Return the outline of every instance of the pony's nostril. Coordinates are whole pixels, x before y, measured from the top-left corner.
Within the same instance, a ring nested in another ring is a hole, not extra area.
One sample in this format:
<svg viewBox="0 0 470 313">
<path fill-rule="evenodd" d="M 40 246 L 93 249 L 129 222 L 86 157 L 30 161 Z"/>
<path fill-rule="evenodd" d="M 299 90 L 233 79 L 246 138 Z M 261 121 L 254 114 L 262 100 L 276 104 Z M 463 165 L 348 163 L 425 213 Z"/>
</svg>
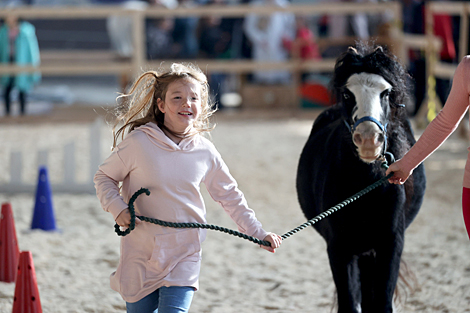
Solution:
<svg viewBox="0 0 470 313">
<path fill-rule="evenodd" d="M 353 142 L 357 145 L 361 145 L 362 143 L 362 136 L 358 133 L 357 133 L 353 135 Z"/>
<path fill-rule="evenodd" d="M 385 140 L 385 138 L 383 134 L 381 133 L 379 134 L 378 134 L 376 138 L 377 138 L 377 140 L 378 144 L 382 144 Z"/>
</svg>

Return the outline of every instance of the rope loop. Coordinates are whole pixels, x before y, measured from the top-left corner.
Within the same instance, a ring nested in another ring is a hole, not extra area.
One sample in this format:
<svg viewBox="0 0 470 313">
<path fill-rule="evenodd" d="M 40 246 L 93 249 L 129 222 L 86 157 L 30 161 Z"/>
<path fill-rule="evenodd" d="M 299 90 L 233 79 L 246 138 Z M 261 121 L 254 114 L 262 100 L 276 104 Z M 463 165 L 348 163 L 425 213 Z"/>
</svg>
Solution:
<svg viewBox="0 0 470 313">
<path fill-rule="evenodd" d="M 115 231 L 119 236 L 124 236 L 128 235 L 131 231 L 135 229 L 135 219 L 136 217 L 135 212 L 134 203 L 138 196 L 144 193 L 148 196 L 150 195 L 150 191 L 149 190 L 145 188 L 140 188 L 137 192 L 136 191 L 130 199 L 128 204 L 128 208 L 131 216 L 131 219 L 129 227 L 124 231 L 120 231 L 120 227 L 117 223 L 114 225 Z M 139 220 L 140 219 L 144 218 L 139 216 Z"/>
</svg>

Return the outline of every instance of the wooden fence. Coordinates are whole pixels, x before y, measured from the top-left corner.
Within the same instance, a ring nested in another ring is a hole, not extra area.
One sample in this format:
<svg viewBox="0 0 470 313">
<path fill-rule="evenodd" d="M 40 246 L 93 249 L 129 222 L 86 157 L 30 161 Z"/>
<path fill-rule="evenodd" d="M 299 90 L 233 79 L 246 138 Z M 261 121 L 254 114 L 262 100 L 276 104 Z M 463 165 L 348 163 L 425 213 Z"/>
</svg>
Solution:
<svg viewBox="0 0 470 313">
<path fill-rule="evenodd" d="M 426 5 L 426 25 L 425 30 L 426 34 L 426 38 L 429 42 L 435 38 L 434 31 L 434 27 L 432 15 L 435 14 L 447 14 L 460 17 L 459 34 L 459 47 L 457 59 L 461 60 L 464 56 L 468 54 L 469 30 L 469 22 L 468 20 L 470 12 L 470 2 L 428 2 Z M 435 63 L 431 65 L 429 74 L 441 78 L 451 79 L 457 66 L 456 64 L 452 65 L 453 64 L 444 63 L 440 61 L 438 53 L 440 52 L 439 46 L 429 44 L 426 48 L 427 60 L 435 60 Z"/>
<path fill-rule="evenodd" d="M 98 118 L 88 127 L 88 143 L 89 151 L 77 151 L 75 141 L 69 141 L 60 146 L 63 161 L 61 173 L 63 173 L 61 181 L 51 182 L 51 188 L 53 192 L 77 194 L 84 193 L 95 193 L 93 178 L 103 160 L 101 154 L 102 144 L 100 134 L 104 124 L 102 118 Z M 11 194 L 22 193 L 34 193 L 37 187 L 37 180 L 31 180 L 25 181 L 23 173 L 25 157 L 36 157 L 36 169 L 43 165 L 47 168 L 57 167 L 62 164 L 54 164 L 49 159 L 50 149 L 46 148 L 34 151 L 29 146 L 22 149 L 15 149 L 10 151 L 9 172 L 10 179 L 7 182 L 0 184 L 0 193 L 7 193 Z M 77 177 L 77 161 L 76 159 L 77 153 L 88 153 L 88 167 L 89 171 L 84 182 L 78 182 Z"/>
<path fill-rule="evenodd" d="M 452 79 L 458 64 L 445 63 L 440 60 L 440 51 L 442 47 L 442 43 L 436 39 L 434 32 L 434 22 L 433 15 L 438 14 L 446 14 L 459 17 L 459 49 L 457 52 L 457 60 L 460 61 L 464 56 L 468 54 L 469 32 L 469 25 L 470 3 L 466 2 L 426 2 L 426 20 L 424 40 L 421 49 L 425 52 L 426 60 L 426 96 L 417 115 L 418 125 L 424 127 L 442 108 L 442 104 L 436 94 L 435 88 L 436 78 L 447 79 Z"/>
<path fill-rule="evenodd" d="M 401 5 L 397 2 L 365 3 L 348 3 L 295 4 L 286 7 L 241 5 L 232 6 L 212 5 L 189 8 L 180 7 L 173 9 L 153 6 L 143 10 L 132 10 L 117 6 L 49 7 L 23 7 L 12 9 L 3 9 L 0 13 L 0 18 L 15 14 L 26 19 L 103 19 L 117 15 L 130 17 L 133 21 L 133 56 L 128 60 L 118 60 L 114 56 L 112 51 L 41 51 L 42 62 L 39 68 L 42 75 L 106 75 L 113 74 L 117 75 L 128 74 L 137 75 L 144 69 L 160 67 L 162 60 L 146 60 L 145 18 L 196 16 L 201 17 L 210 16 L 229 17 L 233 18 L 246 16 L 251 13 L 266 15 L 281 11 L 307 16 L 330 14 L 345 14 L 363 13 L 374 14 L 388 12 L 393 16 L 389 36 L 377 38 L 377 42 L 387 44 L 396 53 L 404 59 L 406 55 L 402 42 L 404 37 L 400 27 L 402 19 Z M 333 70 L 335 59 L 326 59 L 307 61 L 296 59 L 291 59 L 284 62 L 258 62 L 250 60 L 228 60 L 199 59 L 185 61 L 194 63 L 209 73 L 214 72 L 245 74 L 260 70 L 285 70 L 294 74 L 291 86 L 294 91 L 298 89 L 300 82 L 300 72 L 329 72 Z M 11 65 L 2 65 L 0 69 L 0 73 L 14 73 L 38 70 L 32 67 L 19 67 Z M 323 44 L 328 45 L 341 43 L 350 44 L 354 43 L 354 38 L 339 38 Z M 292 101 L 298 104 L 298 98 Z"/>
<path fill-rule="evenodd" d="M 460 47 L 458 52 L 459 60 L 468 53 L 469 24 L 470 2 L 427 2 L 426 7 L 427 20 L 425 36 L 404 34 L 401 29 L 402 21 L 402 10 L 399 2 L 364 3 L 345 3 L 295 4 L 282 8 L 274 6 L 252 6 L 247 4 L 234 6 L 212 5 L 189 8 L 179 7 L 171 10 L 161 7 L 150 7 L 144 10 L 127 9 L 120 6 L 39 7 L 29 7 L 5 8 L 0 11 L 0 18 L 15 14 L 26 19 L 105 19 L 114 15 L 127 16 L 133 19 L 134 52 L 130 60 L 117 60 L 112 51 L 89 51 L 85 50 L 67 51 L 41 51 L 42 64 L 38 67 L 43 75 L 120 75 L 124 73 L 138 75 L 143 69 L 159 67 L 162 60 L 145 60 L 145 18 L 198 16 L 243 17 L 250 13 L 265 15 L 280 11 L 312 16 L 340 14 L 348 15 L 361 12 L 371 14 L 389 11 L 394 17 L 388 37 L 378 38 L 378 42 L 388 44 L 404 63 L 408 64 L 407 52 L 409 48 L 422 49 L 426 54 L 428 62 L 427 77 L 452 78 L 456 65 L 441 62 L 437 56 L 441 45 L 434 35 L 432 14 L 444 13 L 460 17 Z M 283 62 L 268 62 L 262 63 L 250 60 L 225 60 L 199 59 L 197 60 L 184 60 L 197 64 L 208 72 L 219 72 L 245 74 L 260 70 L 287 70 L 294 74 L 294 80 L 291 87 L 297 89 L 299 82 L 298 75 L 301 71 L 312 72 L 327 72 L 333 69 L 335 59 L 327 59 L 308 61 L 293 59 Z M 0 65 L 0 74 L 38 70 L 32 67 L 19 67 L 11 65 Z M 354 43 L 354 38 L 339 38 L 335 39 L 326 39 L 325 46 L 341 43 Z"/>
</svg>

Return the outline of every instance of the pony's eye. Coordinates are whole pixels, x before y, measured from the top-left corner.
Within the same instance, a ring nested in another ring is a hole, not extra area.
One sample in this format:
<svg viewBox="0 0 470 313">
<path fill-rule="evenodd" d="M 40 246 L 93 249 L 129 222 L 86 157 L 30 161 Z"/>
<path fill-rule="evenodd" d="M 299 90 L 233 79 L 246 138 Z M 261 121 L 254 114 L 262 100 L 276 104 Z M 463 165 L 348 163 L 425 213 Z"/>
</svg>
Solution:
<svg viewBox="0 0 470 313">
<path fill-rule="evenodd" d="M 346 92 L 343 93 L 343 98 L 346 100 L 350 99 L 350 95 Z"/>
<path fill-rule="evenodd" d="M 382 92 L 381 95 L 382 98 L 388 98 L 390 94 L 390 90 L 386 90 Z"/>
</svg>

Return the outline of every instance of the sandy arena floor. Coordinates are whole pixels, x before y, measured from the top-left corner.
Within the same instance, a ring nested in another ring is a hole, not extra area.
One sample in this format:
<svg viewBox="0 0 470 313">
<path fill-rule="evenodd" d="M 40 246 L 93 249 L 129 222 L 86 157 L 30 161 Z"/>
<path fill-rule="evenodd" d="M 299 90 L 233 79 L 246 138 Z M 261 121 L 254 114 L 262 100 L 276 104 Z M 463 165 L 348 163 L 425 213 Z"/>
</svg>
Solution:
<svg viewBox="0 0 470 313">
<path fill-rule="evenodd" d="M 312 229 L 306 229 L 285 241 L 280 249 L 273 255 L 244 240 L 217 232 L 209 232 L 203 247 L 203 264 L 200 282 L 201 289 L 195 294 L 191 312 L 251 313 L 256 312 L 330 312 L 335 300 L 335 291 L 322 238 Z M 119 251 L 119 239 L 114 232 L 112 217 L 102 210 L 95 196 L 89 194 L 75 195 L 54 193 L 53 200 L 56 219 L 60 232 L 29 231 L 34 203 L 34 194 L 0 195 L 0 202 L 10 202 L 13 208 L 20 249 L 32 251 L 43 312 L 98 312 L 102 313 L 125 312 L 125 302 L 109 286 L 109 275 L 117 266 Z M 397 312 L 452 313 L 470 312 L 470 244 L 464 228 L 460 205 L 461 185 L 467 153 L 468 142 L 455 134 L 425 162 L 428 180 L 428 188 L 422 210 L 407 232 L 404 259 L 418 280 L 416 292 L 407 294 Z M 217 126 L 212 135 L 213 140 L 266 230 L 282 234 L 306 221 L 297 202 L 294 182 L 298 158 L 309 133 L 313 119 L 318 112 L 258 112 L 254 115 L 249 112 L 235 113 L 221 112 L 216 115 Z M 74 141 L 80 152 L 88 149 L 88 124 L 103 111 L 73 107 L 41 116 L 0 120 L 0 185 L 9 180 L 8 159 L 11 151 L 25 151 L 24 180 L 36 181 L 37 171 L 34 154 L 37 149 L 50 149 L 49 173 L 51 182 L 61 181 L 61 148 L 64 143 Z M 208 223 L 234 228 L 234 224 L 221 208 L 205 193 Z M 0 312 L 11 312 L 15 285 L 0 282 Z M 76 155 L 78 181 L 88 180 L 87 154 L 81 152 Z M 102 128 L 103 144 L 103 156 L 109 154 L 111 143 L 109 127 Z"/>
</svg>

